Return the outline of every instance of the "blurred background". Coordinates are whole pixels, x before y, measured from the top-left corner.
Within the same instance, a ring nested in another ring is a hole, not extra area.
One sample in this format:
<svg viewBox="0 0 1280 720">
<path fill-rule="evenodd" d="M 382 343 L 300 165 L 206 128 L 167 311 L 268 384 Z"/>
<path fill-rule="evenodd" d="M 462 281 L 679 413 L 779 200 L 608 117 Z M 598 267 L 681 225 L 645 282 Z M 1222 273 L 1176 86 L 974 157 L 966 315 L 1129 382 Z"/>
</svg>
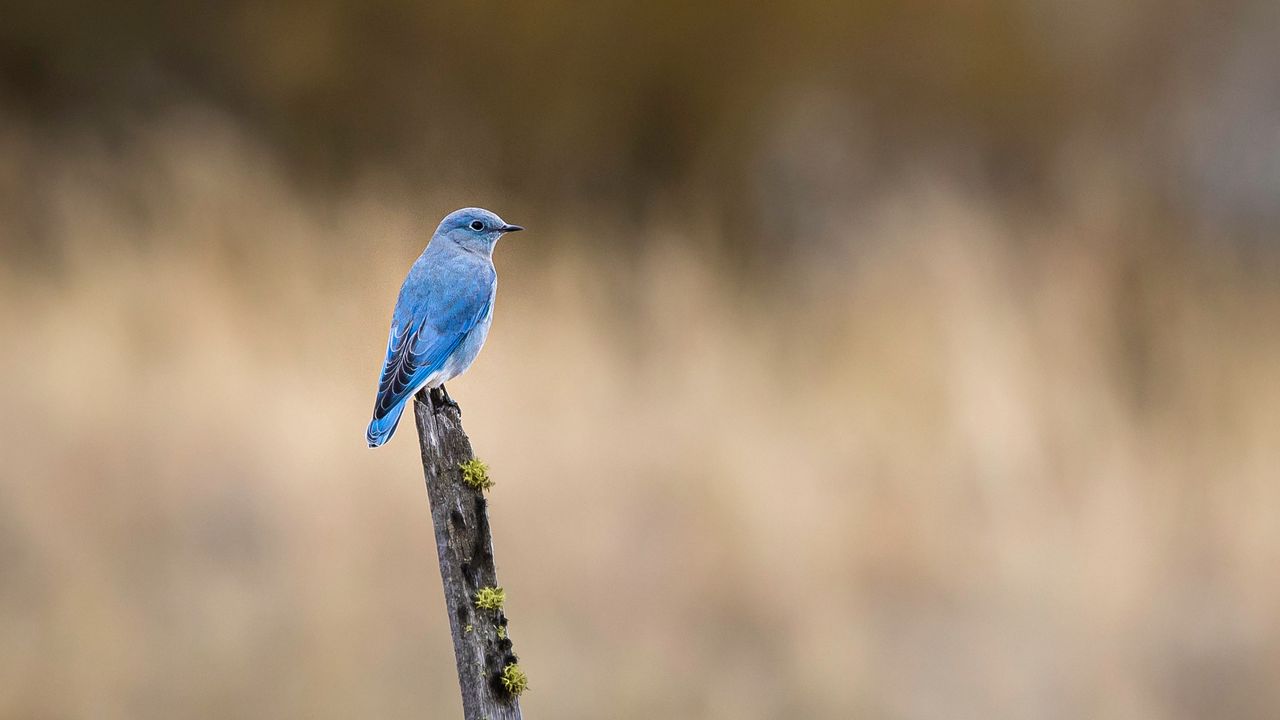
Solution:
<svg viewBox="0 0 1280 720">
<path fill-rule="evenodd" d="M 1280 718 L 1280 3 L 1258 0 L 709 3 L 413 2 L 17 2 L 0 26 L 0 718 L 450 718 L 461 710 L 413 422 L 378 452 L 363 443 L 395 292 L 441 215 L 481 204 L 531 229 L 500 243 L 497 316 L 485 353 L 450 389 L 497 483 L 489 505 L 514 642 L 533 687 L 522 703 L 530 718 L 1222 719 Z"/>
</svg>

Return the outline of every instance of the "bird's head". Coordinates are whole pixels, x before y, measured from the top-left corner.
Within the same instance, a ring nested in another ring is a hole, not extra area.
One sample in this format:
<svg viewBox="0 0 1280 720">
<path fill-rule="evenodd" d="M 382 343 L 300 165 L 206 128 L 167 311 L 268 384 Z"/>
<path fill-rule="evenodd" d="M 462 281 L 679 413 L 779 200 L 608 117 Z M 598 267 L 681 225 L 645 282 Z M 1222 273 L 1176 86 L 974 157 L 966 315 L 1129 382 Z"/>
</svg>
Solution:
<svg viewBox="0 0 1280 720">
<path fill-rule="evenodd" d="M 469 250 L 487 252 L 491 252 L 498 239 L 506 233 L 519 231 L 525 229 L 520 226 L 507 223 L 494 213 L 481 208 L 464 208 L 451 213 L 442 220 L 436 231 L 436 236 L 446 238 Z"/>
</svg>

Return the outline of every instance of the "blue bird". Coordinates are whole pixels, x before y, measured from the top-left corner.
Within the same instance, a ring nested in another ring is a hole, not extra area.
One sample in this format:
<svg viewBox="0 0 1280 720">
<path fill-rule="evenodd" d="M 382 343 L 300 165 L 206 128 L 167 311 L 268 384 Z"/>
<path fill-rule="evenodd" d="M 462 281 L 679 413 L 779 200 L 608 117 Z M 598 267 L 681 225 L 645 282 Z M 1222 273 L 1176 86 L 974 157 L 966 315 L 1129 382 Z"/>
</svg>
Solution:
<svg viewBox="0 0 1280 720">
<path fill-rule="evenodd" d="M 480 208 L 465 208 L 449 214 L 441 222 L 427 246 L 409 270 L 394 309 L 384 364 L 378 386 L 372 419 L 368 427 L 366 439 L 370 448 L 384 444 L 393 435 L 407 401 L 419 390 L 440 388 L 445 402 L 455 405 L 442 386 L 469 368 L 483 346 L 491 324 L 498 277 L 491 256 L 498 238 L 524 228 L 506 223 L 494 213 Z"/>
</svg>

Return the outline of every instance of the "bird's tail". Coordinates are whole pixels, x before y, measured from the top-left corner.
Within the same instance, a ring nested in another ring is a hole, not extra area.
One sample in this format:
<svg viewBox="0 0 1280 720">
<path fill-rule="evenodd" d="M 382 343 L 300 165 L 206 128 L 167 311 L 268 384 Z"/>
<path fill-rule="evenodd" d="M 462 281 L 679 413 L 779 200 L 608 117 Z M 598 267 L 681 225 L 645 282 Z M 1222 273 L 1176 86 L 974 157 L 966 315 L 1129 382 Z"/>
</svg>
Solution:
<svg viewBox="0 0 1280 720">
<path fill-rule="evenodd" d="M 383 414 L 375 414 L 368 427 L 366 435 L 368 446 L 374 448 L 382 445 L 393 435 L 400 419 L 405 404 L 404 400 Z"/>
</svg>

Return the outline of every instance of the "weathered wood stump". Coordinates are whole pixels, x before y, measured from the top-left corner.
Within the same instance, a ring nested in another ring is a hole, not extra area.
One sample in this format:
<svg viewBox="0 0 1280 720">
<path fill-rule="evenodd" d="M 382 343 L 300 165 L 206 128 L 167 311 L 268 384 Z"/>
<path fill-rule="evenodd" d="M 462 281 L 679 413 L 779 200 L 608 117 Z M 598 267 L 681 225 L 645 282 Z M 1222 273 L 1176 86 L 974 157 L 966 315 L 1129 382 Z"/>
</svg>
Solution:
<svg viewBox="0 0 1280 720">
<path fill-rule="evenodd" d="M 481 467 L 470 462 L 476 460 L 467 435 L 463 432 L 459 408 L 445 402 L 442 393 L 422 391 L 415 396 L 415 415 L 445 597 L 455 654 L 465 720 L 520 720 L 518 695 L 526 686 L 507 632 L 508 621 L 501 607 L 502 595 L 497 580 L 485 495 L 487 476 L 479 477 Z M 468 470 L 464 481 L 464 463 Z"/>
</svg>

